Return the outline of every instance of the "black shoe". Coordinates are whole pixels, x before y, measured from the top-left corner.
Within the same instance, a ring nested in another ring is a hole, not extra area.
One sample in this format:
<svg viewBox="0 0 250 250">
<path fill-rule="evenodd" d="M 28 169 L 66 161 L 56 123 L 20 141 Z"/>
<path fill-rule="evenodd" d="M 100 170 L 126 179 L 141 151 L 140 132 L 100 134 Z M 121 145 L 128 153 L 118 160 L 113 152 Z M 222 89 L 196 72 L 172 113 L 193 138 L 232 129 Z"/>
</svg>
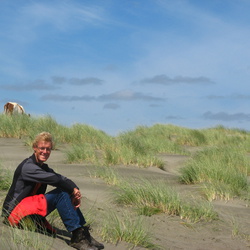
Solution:
<svg viewBox="0 0 250 250">
<path fill-rule="evenodd" d="M 94 246 L 91 246 L 87 240 L 80 240 L 82 241 L 71 243 L 70 242 L 70 246 L 76 249 L 81 250 L 97 250 L 99 249 Z"/>
<path fill-rule="evenodd" d="M 104 249 L 104 245 L 96 240 L 91 236 L 89 231 L 91 230 L 90 227 L 91 226 L 83 226 L 83 233 L 84 235 L 88 240 L 91 244 L 99 249 Z"/>
<path fill-rule="evenodd" d="M 72 236 L 70 244 L 70 246 L 79 250 L 98 250 L 98 248 L 97 248 L 91 244 L 84 234 L 83 232 L 83 228 L 78 228 L 72 232 Z"/>
</svg>

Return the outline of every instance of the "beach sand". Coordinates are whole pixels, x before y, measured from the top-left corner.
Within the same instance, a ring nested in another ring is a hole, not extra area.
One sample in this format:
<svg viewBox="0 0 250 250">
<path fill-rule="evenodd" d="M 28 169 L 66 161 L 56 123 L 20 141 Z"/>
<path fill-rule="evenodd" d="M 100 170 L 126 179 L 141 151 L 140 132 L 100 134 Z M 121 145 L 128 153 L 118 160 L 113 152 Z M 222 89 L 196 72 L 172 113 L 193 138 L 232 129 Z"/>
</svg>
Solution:
<svg viewBox="0 0 250 250">
<path fill-rule="evenodd" d="M 250 208 L 248 202 L 237 199 L 230 201 L 213 201 L 214 210 L 219 213 L 219 220 L 210 222 L 188 223 L 182 220 L 177 216 L 171 216 L 164 214 L 160 214 L 145 218 L 148 224 L 148 227 L 153 236 L 153 242 L 165 249 L 179 250 L 183 249 L 206 250 L 210 249 L 224 250 L 250 249 Z M 91 233 L 96 239 L 102 241 L 105 245 L 105 249 L 110 250 L 123 250 L 130 249 L 132 246 L 124 242 L 119 242 L 115 244 L 103 242 L 97 230 L 99 219 L 105 211 L 112 210 L 119 214 L 124 215 L 124 208 L 115 204 L 112 200 L 112 191 L 115 187 L 107 185 L 102 179 L 90 178 L 91 166 L 87 164 L 65 164 L 65 147 L 62 146 L 52 152 L 47 164 L 57 172 L 75 181 L 81 190 L 83 196 L 81 209 L 84 213 L 90 211 L 94 212 L 96 218 Z M 154 181 L 163 180 L 165 181 L 183 195 L 186 194 L 198 199 L 202 196 L 199 187 L 192 185 L 183 185 L 178 182 L 178 169 L 182 167 L 185 162 L 188 158 L 187 156 L 163 154 L 159 156 L 165 161 L 165 170 L 152 167 L 146 168 L 141 168 L 130 166 L 118 166 L 114 167 L 120 176 L 127 178 L 146 178 Z M 32 150 L 20 139 L 6 138 L 0 138 L 0 165 L 13 171 L 21 161 L 32 154 Z M 58 237 L 53 240 L 51 249 L 74 249 L 67 245 L 71 237 L 62 225 L 59 231 Z M 8 226 L 0 222 L 0 234 L 1 240 L 0 245 L 0 249 L 7 250 L 6 245 L 1 246 L 2 239 L 10 238 Z M 0 196 L 1 206 L 6 192 L 1 191 Z M 135 250 L 146 249 L 141 247 L 134 247 Z M 44 236 L 48 242 L 47 236 L 41 235 L 41 240 Z"/>
</svg>

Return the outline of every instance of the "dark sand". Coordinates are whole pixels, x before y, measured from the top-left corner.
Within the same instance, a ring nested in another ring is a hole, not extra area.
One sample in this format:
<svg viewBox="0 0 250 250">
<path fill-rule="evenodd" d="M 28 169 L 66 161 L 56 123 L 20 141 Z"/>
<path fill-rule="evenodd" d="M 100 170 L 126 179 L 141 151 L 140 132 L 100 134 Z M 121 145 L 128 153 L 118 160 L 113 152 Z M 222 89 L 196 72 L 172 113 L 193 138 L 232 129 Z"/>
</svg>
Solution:
<svg viewBox="0 0 250 250">
<path fill-rule="evenodd" d="M 207 223 L 203 222 L 193 224 L 187 223 L 176 216 L 170 216 L 163 214 L 156 215 L 149 217 L 144 217 L 148 222 L 153 235 L 154 243 L 161 245 L 163 249 L 167 249 L 178 250 L 183 249 L 206 250 L 210 249 L 223 250 L 250 249 L 250 208 L 247 202 L 236 199 L 228 202 L 222 201 L 213 201 L 214 209 L 219 213 L 219 220 Z M 112 209 L 117 212 L 123 214 L 124 208 L 119 207 L 112 202 L 111 190 L 115 187 L 109 186 L 102 180 L 90 177 L 91 166 L 83 164 L 64 164 L 64 147 L 62 146 L 57 150 L 53 151 L 47 163 L 57 172 L 68 177 L 77 183 L 81 190 L 83 197 L 81 209 L 83 213 L 90 210 L 96 212 L 95 222 L 93 228 L 92 235 L 99 240 L 102 241 L 97 229 L 98 223 L 98 215 L 102 215 L 101 211 Z M 177 182 L 178 174 L 178 170 L 185 162 L 188 158 L 184 156 L 165 154 L 161 156 L 165 163 L 165 171 L 152 167 L 145 169 L 123 166 L 116 166 L 119 175 L 125 178 L 150 178 L 155 181 L 163 179 L 183 194 L 192 194 L 193 197 L 200 197 L 199 189 L 195 186 L 190 186 L 182 185 Z M 0 138 L 0 162 L 1 166 L 14 170 L 21 161 L 32 154 L 32 150 L 24 144 L 22 140 L 9 138 Z M 66 232 L 63 226 L 59 230 L 60 233 L 57 238 L 53 240 L 53 245 L 51 249 L 74 249 L 67 245 L 70 239 L 70 235 Z M 0 221 L 0 249 L 8 249 L 5 243 L 2 247 L 1 242 L 9 236 L 9 228 Z M 132 246 L 124 242 L 119 242 L 117 245 L 109 243 L 105 243 L 105 249 L 110 250 L 116 249 L 123 250 L 128 249 Z M 235 222 L 240 235 L 233 237 L 233 233 L 234 227 L 232 222 Z M 0 192 L 0 203 L 2 204 L 6 192 Z M 43 236 L 48 241 L 47 236 L 40 235 L 42 240 Z M 146 248 L 135 247 L 136 250 Z"/>
</svg>

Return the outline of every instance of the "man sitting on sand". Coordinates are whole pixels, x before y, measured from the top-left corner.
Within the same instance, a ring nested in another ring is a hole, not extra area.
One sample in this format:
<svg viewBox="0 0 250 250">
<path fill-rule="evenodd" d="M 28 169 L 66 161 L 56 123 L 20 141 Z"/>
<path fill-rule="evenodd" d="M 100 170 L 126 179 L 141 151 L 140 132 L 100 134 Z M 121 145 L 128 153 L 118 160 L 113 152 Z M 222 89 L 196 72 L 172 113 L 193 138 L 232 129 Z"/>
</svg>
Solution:
<svg viewBox="0 0 250 250">
<path fill-rule="evenodd" d="M 50 214 L 53 210 L 57 209 L 64 224 L 67 230 L 72 233 L 70 245 L 76 249 L 87 250 L 92 250 L 103 249 L 104 245 L 96 241 L 89 233 L 89 227 L 85 225 L 86 223 L 84 217 L 79 208 L 81 203 L 81 194 L 79 189 L 73 181 L 55 172 L 45 163 L 48 159 L 51 153 L 53 146 L 53 142 L 51 134 L 47 132 L 43 132 L 37 135 L 33 143 L 33 147 L 34 153 L 28 158 L 21 162 L 15 171 L 12 184 L 4 201 L 2 215 L 5 219 L 4 221 L 13 226 L 19 226 L 23 218 L 27 216 L 36 216 L 36 218 L 43 218 L 39 220 L 39 225 L 44 227 L 49 233 L 55 233 L 55 231 L 50 225 L 44 217 Z M 45 192 L 48 184 L 56 187 L 55 189 L 45 194 Z"/>
</svg>

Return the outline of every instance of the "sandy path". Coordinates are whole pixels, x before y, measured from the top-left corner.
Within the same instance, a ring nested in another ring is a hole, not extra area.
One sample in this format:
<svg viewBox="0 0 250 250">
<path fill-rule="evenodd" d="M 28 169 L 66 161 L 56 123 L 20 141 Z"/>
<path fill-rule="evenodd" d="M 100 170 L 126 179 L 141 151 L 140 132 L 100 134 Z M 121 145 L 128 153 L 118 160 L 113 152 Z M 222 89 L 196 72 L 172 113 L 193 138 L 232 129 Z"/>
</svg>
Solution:
<svg viewBox="0 0 250 250">
<path fill-rule="evenodd" d="M 219 214 L 220 220 L 208 223 L 187 224 L 178 217 L 162 214 L 149 217 L 145 217 L 154 236 L 154 242 L 160 245 L 165 249 L 171 249 L 175 250 L 184 249 L 204 250 L 213 249 L 228 249 L 233 250 L 250 249 L 250 207 L 244 201 L 236 200 L 228 202 L 217 201 L 213 203 L 216 210 Z M 82 191 L 83 197 L 82 211 L 85 212 L 91 208 L 96 214 L 96 223 L 98 223 L 98 215 L 101 215 L 103 210 L 113 209 L 117 212 L 122 214 L 124 209 L 112 203 L 111 191 L 113 187 L 108 186 L 102 180 L 98 179 L 90 178 L 89 174 L 91 167 L 86 165 L 78 164 L 64 164 L 64 157 L 63 148 L 52 152 L 48 163 L 54 170 L 66 176 L 76 182 Z M 122 166 L 116 167 L 119 175 L 125 178 L 149 178 L 156 181 L 160 179 L 166 180 L 170 184 L 182 192 L 190 193 L 194 196 L 200 196 L 199 189 L 194 186 L 186 186 L 178 184 L 178 170 L 185 162 L 188 158 L 185 156 L 176 156 L 165 154 L 161 156 L 165 163 L 165 171 L 155 168 L 142 169 L 133 167 Z M 18 139 L 4 138 L 0 138 L 0 161 L 1 165 L 10 169 L 15 169 L 17 164 L 26 157 L 30 156 L 33 152 L 28 147 L 24 146 L 23 141 Z M 51 249 L 73 249 L 66 244 L 70 238 L 70 234 L 64 233 L 64 236 L 60 236 L 53 241 L 53 245 Z M 128 243 L 120 243 L 117 245 L 105 243 L 105 249 L 111 250 L 115 249 L 124 250 L 129 249 Z M 236 237 L 232 236 L 233 227 L 232 222 L 236 223 L 239 230 L 240 236 Z M 1 223 L 0 236 L 5 238 L 9 236 L 5 229 L 7 227 Z M 101 239 L 94 227 L 93 236 L 99 240 Z M 2 203 L 4 193 L 0 197 Z M 144 248 L 136 247 L 135 250 Z M 3 249 L 0 242 L 0 249 Z M 248 236 L 248 240 L 244 239 Z"/>
</svg>

